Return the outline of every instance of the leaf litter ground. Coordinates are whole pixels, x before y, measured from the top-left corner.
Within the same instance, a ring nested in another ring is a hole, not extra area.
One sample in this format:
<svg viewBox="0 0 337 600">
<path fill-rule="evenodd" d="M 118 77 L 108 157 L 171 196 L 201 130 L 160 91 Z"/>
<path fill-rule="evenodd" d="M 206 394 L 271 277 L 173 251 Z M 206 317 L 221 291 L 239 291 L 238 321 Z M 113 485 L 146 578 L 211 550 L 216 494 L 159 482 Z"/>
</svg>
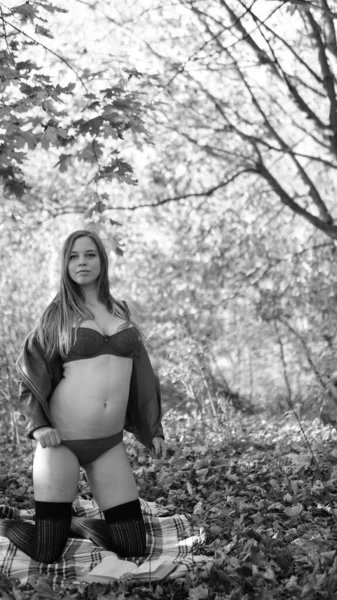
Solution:
<svg viewBox="0 0 337 600">
<path fill-rule="evenodd" d="M 167 460 L 156 460 L 130 436 L 125 439 L 141 497 L 168 508 L 171 514 L 185 513 L 195 525 L 206 530 L 206 544 L 194 551 L 212 557 L 211 567 L 199 569 L 177 580 L 141 585 L 128 580 L 107 585 L 99 584 L 82 585 L 78 588 L 70 585 L 66 592 L 54 593 L 46 580 L 41 578 L 23 586 L 2 576 L 0 580 L 0 596 L 6 600 L 38 600 L 42 598 L 62 598 L 78 600 L 170 599 L 257 600 L 274 599 L 337 600 L 337 460 L 336 433 L 318 421 L 302 422 L 310 448 L 294 416 L 288 414 L 281 419 L 264 419 L 259 416 L 232 415 L 228 418 L 214 420 L 198 413 L 168 420 L 165 424 L 168 446 Z M 0 502 L 25 508 L 33 505 L 33 493 L 31 477 L 33 444 L 22 438 L 19 446 L 6 442 L 4 434 L 1 456 Z M 83 476 L 78 486 L 80 494 L 90 492 Z"/>
</svg>

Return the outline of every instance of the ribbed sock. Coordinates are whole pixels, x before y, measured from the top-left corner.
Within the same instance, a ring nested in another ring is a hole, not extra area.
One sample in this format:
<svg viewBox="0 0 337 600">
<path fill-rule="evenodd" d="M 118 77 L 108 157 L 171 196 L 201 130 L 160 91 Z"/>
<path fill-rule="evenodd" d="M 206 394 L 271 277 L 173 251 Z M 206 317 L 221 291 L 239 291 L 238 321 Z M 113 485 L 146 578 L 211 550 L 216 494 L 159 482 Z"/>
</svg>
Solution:
<svg viewBox="0 0 337 600">
<path fill-rule="evenodd" d="M 105 520 L 81 517 L 74 517 L 72 520 L 72 531 L 81 537 L 89 539 L 99 546 L 115 552 L 121 556 L 141 556 L 145 554 L 146 548 L 146 531 L 139 500 L 137 500 L 113 507 L 104 511 Z"/>
<path fill-rule="evenodd" d="M 146 546 L 146 532 L 139 499 L 122 504 L 103 511 L 110 539 L 111 540 L 110 549 L 123 557 L 130 556 L 138 557 L 145 554 Z"/>
<path fill-rule="evenodd" d="M 60 558 L 68 538 L 70 528 L 72 512 L 72 503 L 60 503 L 35 501 L 35 526 L 30 523 L 11 520 L 2 521 L 0 530 L 8 539 L 24 552 L 36 561 L 49 564 Z"/>
</svg>

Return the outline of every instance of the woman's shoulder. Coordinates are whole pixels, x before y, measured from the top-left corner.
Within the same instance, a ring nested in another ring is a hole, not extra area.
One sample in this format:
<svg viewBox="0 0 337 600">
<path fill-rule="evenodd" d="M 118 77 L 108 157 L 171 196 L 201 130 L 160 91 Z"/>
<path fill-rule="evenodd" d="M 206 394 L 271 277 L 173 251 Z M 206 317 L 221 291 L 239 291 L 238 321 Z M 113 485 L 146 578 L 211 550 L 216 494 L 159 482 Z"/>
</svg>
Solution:
<svg viewBox="0 0 337 600">
<path fill-rule="evenodd" d="M 31 353 L 38 352 L 38 354 L 43 354 L 43 350 L 39 334 L 38 326 L 35 326 L 29 333 L 26 337 L 22 345 L 21 350 L 24 351 L 28 351 L 31 355 Z"/>
</svg>

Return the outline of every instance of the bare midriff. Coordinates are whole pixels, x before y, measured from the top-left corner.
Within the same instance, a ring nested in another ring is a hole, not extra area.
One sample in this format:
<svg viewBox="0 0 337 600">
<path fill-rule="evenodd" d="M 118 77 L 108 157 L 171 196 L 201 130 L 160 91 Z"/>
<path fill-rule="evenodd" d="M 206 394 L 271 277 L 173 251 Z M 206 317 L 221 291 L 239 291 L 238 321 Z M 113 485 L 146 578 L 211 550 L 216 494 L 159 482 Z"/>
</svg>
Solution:
<svg viewBox="0 0 337 600">
<path fill-rule="evenodd" d="M 58 430 L 62 439 L 68 440 L 106 437 L 122 430 L 124 425 L 129 393 L 133 359 L 111 355 L 102 355 L 92 358 L 72 361 L 64 364 L 64 376 L 54 391 L 50 400 L 50 408 L 53 426 Z"/>
</svg>

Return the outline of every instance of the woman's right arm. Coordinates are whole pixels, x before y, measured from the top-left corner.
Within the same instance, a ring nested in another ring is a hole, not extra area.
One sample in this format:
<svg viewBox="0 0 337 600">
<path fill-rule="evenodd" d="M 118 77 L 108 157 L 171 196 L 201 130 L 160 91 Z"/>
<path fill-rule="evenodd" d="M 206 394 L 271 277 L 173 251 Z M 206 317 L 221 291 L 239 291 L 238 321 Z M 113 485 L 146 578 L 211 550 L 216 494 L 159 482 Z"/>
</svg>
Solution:
<svg viewBox="0 0 337 600">
<path fill-rule="evenodd" d="M 26 339 L 21 350 L 17 363 L 19 374 L 20 385 L 19 390 L 19 408 L 26 421 L 26 432 L 29 438 L 33 438 L 40 442 L 42 447 L 48 447 L 58 445 L 62 442 L 57 431 L 53 428 L 49 419 L 48 400 L 55 384 L 55 378 L 59 377 L 55 364 L 51 361 L 47 360 L 45 353 L 38 339 L 36 330 L 33 330 Z"/>
<path fill-rule="evenodd" d="M 43 410 L 38 400 L 22 380 L 21 380 L 19 391 L 19 405 L 21 414 L 26 418 L 26 432 L 29 438 L 33 438 L 40 443 L 43 448 L 47 447 L 56 446 L 61 443 L 61 439 L 57 430 L 52 427 Z"/>
</svg>

